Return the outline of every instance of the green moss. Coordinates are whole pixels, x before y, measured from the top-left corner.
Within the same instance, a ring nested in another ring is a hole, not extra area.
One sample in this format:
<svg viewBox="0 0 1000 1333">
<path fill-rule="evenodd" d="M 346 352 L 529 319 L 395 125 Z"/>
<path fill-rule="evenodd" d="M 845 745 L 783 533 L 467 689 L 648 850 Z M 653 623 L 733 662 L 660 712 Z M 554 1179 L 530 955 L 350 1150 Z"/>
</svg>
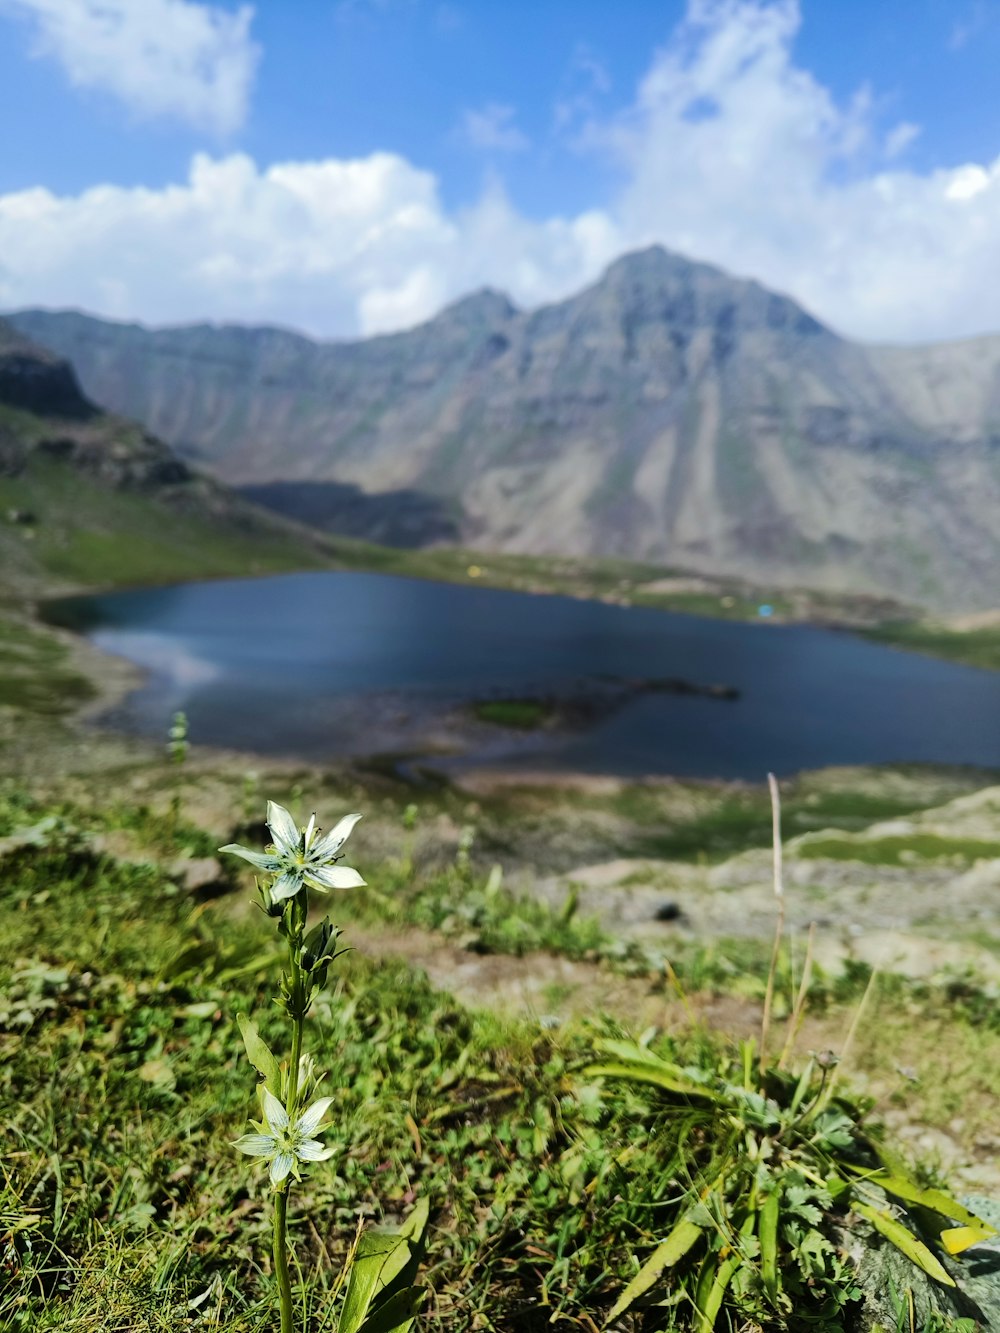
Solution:
<svg viewBox="0 0 1000 1333">
<path fill-rule="evenodd" d="M 508 700 L 490 700 L 478 702 L 473 705 L 473 713 L 478 720 L 500 726 L 519 729 L 534 729 L 540 726 L 550 717 L 552 709 L 541 701 L 526 699 L 512 699 Z"/>
<path fill-rule="evenodd" d="M 974 667 L 996 670 L 1000 668 L 1000 627 L 963 631 L 954 630 L 938 625 L 912 621 L 908 622 L 892 622 L 863 631 L 866 637 L 900 648 L 950 660 Z"/>
<path fill-rule="evenodd" d="M 636 831 L 627 850 L 634 855 L 652 856 L 672 860 L 717 862 L 747 850 L 771 845 L 769 796 L 764 785 L 719 794 L 703 802 L 704 808 L 692 810 L 688 818 L 681 821 L 664 811 L 654 788 L 628 788 L 613 800 L 616 811 L 633 822 Z M 938 804 L 943 796 L 935 783 L 929 782 L 921 793 L 917 787 L 894 794 L 891 781 L 885 782 L 886 792 L 827 789 L 814 776 L 783 783 L 782 818 L 786 838 L 811 830 L 836 829 L 858 833 L 876 821 L 903 816 Z M 835 845 L 850 849 L 861 844 L 846 840 Z M 824 855 L 804 848 L 800 855 Z M 822 845 L 812 841 L 807 846 L 812 849 Z M 915 846 L 913 840 L 905 839 L 906 846 Z"/>
<path fill-rule="evenodd" d="M 94 696 L 94 688 L 89 679 L 67 667 L 67 649 L 55 635 L 28 626 L 20 620 L 0 618 L 0 704 L 22 712 L 46 716 L 56 716 L 67 712 Z"/>
<path fill-rule="evenodd" d="M 941 860 L 968 863 L 980 859 L 994 859 L 1000 857 L 1000 840 L 948 838 L 934 834 L 916 832 L 905 835 L 870 839 L 851 839 L 823 838 L 811 839 L 796 849 L 799 858 L 844 860 L 857 861 L 873 865 L 901 865 L 916 860 Z"/>
</svg>

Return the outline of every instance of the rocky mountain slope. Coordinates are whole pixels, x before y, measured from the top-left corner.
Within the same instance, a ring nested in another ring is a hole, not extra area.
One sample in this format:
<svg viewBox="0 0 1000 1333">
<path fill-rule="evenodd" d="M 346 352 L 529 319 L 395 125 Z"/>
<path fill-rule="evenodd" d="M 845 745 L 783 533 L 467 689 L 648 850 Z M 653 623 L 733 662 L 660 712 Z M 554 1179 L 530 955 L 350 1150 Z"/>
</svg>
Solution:
<svg viewBox="0 0 1000 1333">
<path fill-rule="evenodd" d="M 254 495 L 302 514 L 302 483 L 309 483 L 310 507 L 338 525 L 405 541 L 457 539 L 478 547 L 538 554 L 619 555 L 767 582 L 893 594 L 939 607 L 976 609 L 1000 602 L 1000 536 L 1000 336 L 930 347 L 870 348 L 842 339 L 783 296 L 654 247 L 616 261 L 597 284 L 569 300 L 524 313 L 495 291 L 475 293 L 414 330 L 359 342 L 321 343 L 278 329 L 199 326 L 155 331 L 65 313 L 23 312 L 11 318 L 17 327 L 73 360 L 90 395 L 132 416 L 230 484 L 255 485 Z M 391 492 L 388 512 L 370 500 Z"/>
<path fill-rule="evenodd" d="M 69 364 L 30 342 L 0 319 L 0 594 L 42 594 L 58 588 L 300 568 L 325 563 L 322 539 L 249 504 L 215 480 L 198 474 L 135 423 L 105 414 L 84 395 Z"/>
</svg>

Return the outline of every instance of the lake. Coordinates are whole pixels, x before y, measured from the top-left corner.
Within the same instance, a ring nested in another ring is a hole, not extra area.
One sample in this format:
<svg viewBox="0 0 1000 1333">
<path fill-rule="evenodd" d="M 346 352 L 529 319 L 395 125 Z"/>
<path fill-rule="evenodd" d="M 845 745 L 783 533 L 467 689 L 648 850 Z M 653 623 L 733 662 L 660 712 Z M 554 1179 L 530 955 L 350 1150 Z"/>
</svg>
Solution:
<svg viewBox="0 0 1000 1333">
<path fill-rule="evenodd" d="M 748 779 L 830 765 L 908 761 L 1000 767 L 1000 675 L 909 654 L 839 632 L 810 627 L 724 621 L 571 599 L 352 572 L 324 572 L 129 591 L 60 601 L 49 608 L 53 618 L 86 634 L 94 643 L 147 669 L 146 682 L 101 719 L 107 726 L 164 738 L 173 711 L 186 710 L 194 742 L 320 762 L 352 755 L 458 752 L 452 762 L 627 775 L 659 774 Z M 663 678 L 736 687 L 740 697 L 726 700 L 693 693 L 638 692 L 586 727 L 518 734 L 469 720 L 467 700 L 581 689 L 580 682 L 630 681 Z"/>
</svg>

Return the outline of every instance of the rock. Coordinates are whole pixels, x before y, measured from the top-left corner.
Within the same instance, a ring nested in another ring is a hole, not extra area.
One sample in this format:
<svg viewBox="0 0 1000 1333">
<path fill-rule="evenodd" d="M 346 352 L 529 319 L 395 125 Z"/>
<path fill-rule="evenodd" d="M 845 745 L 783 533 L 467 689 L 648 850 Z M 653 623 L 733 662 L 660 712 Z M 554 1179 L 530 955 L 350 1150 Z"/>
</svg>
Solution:
<svg viewBox="0 0 1000 1333">
<path fill-rule="evenodd" d="M 218 859 L 214 857 L 186 858 L 182 857 L 173 862 L 168 868 L 169 877 L 187 891 L 200 897 L 216 897 L 230 891 L 234 886 L 231 876 L 225 872 Z"/>
<path fill-rule="evenodd" d="M 958 1285 L 952 1289 L 932 1280 L 865 1224 L 858 1224 L 845 1235 L 846 1248 L 857 1265 L 856 1283 L 862 1293 L 861 1305 L 851 1325 L 858 1333 L 912 1326 L 904 1303 L 913 1298 L 913 1327 L 920 1329 L 930 1326 L 936 1317 L 973 1319 L 982 1333 L 1000 1333 L 1000 1238 L 979 1244 L 957 1259 L 942 1257 L 943 1264 Z M 1000 1201 L 972 1195 L 962 1200 L 966 1207 L 995 1226 L 1000 1226 Z"/>
<path fill-rule="evenodd" d="M 660 905 L 656 910 L 654 914 L 654 919 L 661 922 L 671 922 L 680 920 L 683 915 L 682 910 L 678 904 L 672 901 L 668 901 Z"/>
</svg>

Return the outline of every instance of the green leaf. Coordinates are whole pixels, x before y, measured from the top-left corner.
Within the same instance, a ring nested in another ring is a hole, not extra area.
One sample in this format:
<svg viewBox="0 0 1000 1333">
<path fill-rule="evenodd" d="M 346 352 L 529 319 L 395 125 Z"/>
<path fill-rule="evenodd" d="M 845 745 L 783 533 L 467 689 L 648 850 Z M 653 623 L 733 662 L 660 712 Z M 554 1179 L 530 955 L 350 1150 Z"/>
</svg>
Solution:
<svg viewBox="0 0 1000 1333">
<path fill-rule="evenodd" d="M 700 1333 L 712 1333 L 729 1283 L 742 1262 L 738 1255 L 733 1255 L 718 1265 L 710 1285 L 706 1280 L 707 1274 L 711 1272 L 711 1267 L 704 1272 L 700 1281 L 697 1297 L 697 1318 L 696 1327 Z"/>
<path fill-rule="evenodd" d="M 916 1265 L 932 1278 L 946 1286 L 955 1287 L 955 1282 L 929 1248 L 901 1223 L 886 1212 L 856 1201 L 853 1208 L 870 1222 L 874 1228 Z"/>
<path fill-rule="evenodd" d="M 717 1096 L 709 1089 L 692 1081 L 677 1067 L 662 1062 L 636 1061 L 628 1063 L 589 1066 L 583 1071 L 586 1076 L 625 1079 L 631 1081 L 651 1084 L 664 1090 L 702 1099 L 718 1100 Z"/>
<path fill-rule="evenodd" d="M 264 953 L 260 953 L 245 961 L 222 968 L 214 974 L 213 981 L 217 987 L 224 988 L 228 984 L 245 976 L 254 975 L 267 971 L 279 961 L 282 956 L 277 950 Z"/>
<path fill-rule="evenodd" d="M 429 1201 L 421 1198 L 398 1230 L 369 1229 L 360 1236 L 351 1266 L 346 1294 L 337 1333 L 403 1333 L 408 1330 L 423 1293 L 412 1285 L 418 1269 L 422 1252 L 422 1240 L 429 1214 Z"/>
<path fill-rule="evenodd" d="M 780 1211 L 780 1192 L 776 1189 L 766 1197 L 759 1211 L 758 1234 L 761 1250 L 762 1275 L 765 1289 L 772 1302 L 776 1302 L 778 1287 L 777 1260 L 777 1236 Z"/>
<path fill-rule="evenodd" d="M 615 1062 L 631 1066 L 637 1064 L 657 1069 L 664 1072 L 685 1083 L 707 1088 L 711 1087 L 711 1079 L 699 1068 L 682 1068 L 675 1063 L 665 1060 L 640 1043 L 613 1039 L 600 1039 L 595 1044 L 595 1049 L 614 1058 Z"/>
<path fill-rule="evenodd" d="M 407 1287 L 391 1295 L 369 1313 L 360 1327 L 359 1333 L 409 1333 L 413 1326 L 414 1319 L 424 1298 L 425 1293 L 417 1287 Z"/>
<path fill-rule="evenodd" d="M 263 1078 L 266 1088 L 276 1097 L 281 1098 L 280 1077 L 280 1070 L 277 1060 L 261 1037 L 256 1027 L 244 1013 L 238 1013 L 237 1020 L 250 1063 Z"/>
<path fill-rule="evenodd" d="M 646 1292 L 651 1288 L 666 1269 L 673 1266 L 688 1253 L 701 1236 L 701 1228 L 687 1217 L 680 1220 L 665 1239 L 658 1245 L 637 1274 L 624 1289 L 608 1318 L 608 1322 L 613 1322 L 628 1310 Z"/>
<path fill-rule="evenodd" d="M 986 1236 L 998 1234 L 996 1229 L 976 1216 L 944 1191 L 936 1189 L 922 1189 L 911 1181 L 901 1176 L 876 1174 L 867 1177 L 868 1181 L 879 1186 L 888 1193 L 905 1200 L 925 1207 L 943 1216 L 969 1227 L 984 1229 Z"/>
<path fill-rule="evenodd" d="M 429 1199 L 424 1198 L 417 1201 L 410 1213 L 399 1229 L 399 1234 L 409 1239 L 415 1244 L 421 1241 L 429 1216 Z"/>
<path fill-rule="evenodd" d="M 340 1319 L 338 1333 L 359 1333 L 376 1298 L 405 1268 L 411 1256 L 408 1238 L 400 1234 L 373 1229 L 362 1233 L 352 1262 L 347 1291 Z"/>
<path fill-rule="evenodd" d="M 938 1238 L 949 1255 L 957 1255 L 974 1246 L 997 1235 L 997 1230 L 989 1224 L 984 1222 L 976 1223 L 943 1230 Z"/>
<path fill-rule="evenodd" d="M 788 1109 L 791 1117 L 797 1113 L 812 1083 L 815 1065 L 815 1061 L 811 1058 L 803 1069 L 795 1089 Z"/>
<path fill-rule="evenodd" d="M 211 941 L 198 941 L 180 950 L 161 970 L 159 975 L 162 980 L 168 982 L 177 980 L 186 974 L 198 970 L 202 964 L 215 955 L 217 946 Z"/>
<path fill-rule="evenodd" d="M 665 1062 L 647 1047 L 640 1045 L 636 1042 L 613 1039 L 601 1039 L 595 1042 L 595 1048 L 603 1053 L 616 1057 L 619 1061 L 630 1062 L 637 1061 L 661 1067 Z"/>
</svg>

